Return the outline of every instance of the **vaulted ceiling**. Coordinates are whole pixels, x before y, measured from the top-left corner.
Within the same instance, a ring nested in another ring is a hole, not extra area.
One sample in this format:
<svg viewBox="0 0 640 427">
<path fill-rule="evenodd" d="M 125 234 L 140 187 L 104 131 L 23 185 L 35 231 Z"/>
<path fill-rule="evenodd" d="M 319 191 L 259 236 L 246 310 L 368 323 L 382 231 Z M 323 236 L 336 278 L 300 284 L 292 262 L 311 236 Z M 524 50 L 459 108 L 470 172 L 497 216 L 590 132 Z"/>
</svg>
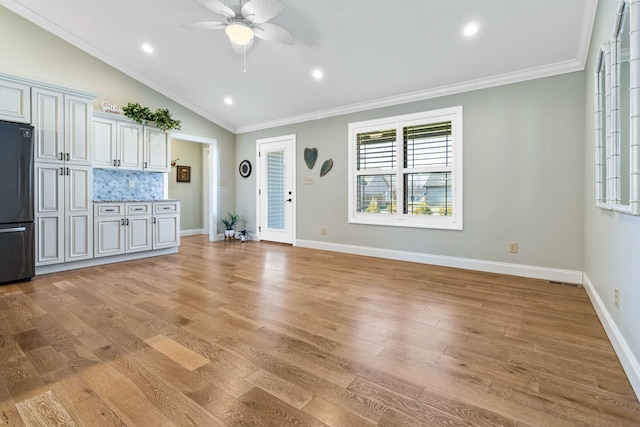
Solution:
<svg viewBox="0 0 640 427">
<path fill-rule="evenodd" d="M 201 31 L 186 29 L 182 25 L 198 21 L 225 20 L 194 0 L 120 0 L 98 1 L 76 0 L 0 0 L 3 5 L 31 21 L 231 131 L 238 132 L 364 109 L 583 69 L 596 7 L 595 0 L 283 0 L 285 10 L 270 21 L 287 29 L 295 39 L 295 45 L 282 45 L 258 39 L 245 55 L 235 53 L 223 31 Z M 479 31 L 475 37 L 463 36 L 463 28 L 470 22 L 478 24 Z M 323 69 L 324 77 L 318 80 L 311 76 L 314 69 Z M 146 54 L 140 48 L 145 43 L 152 45 L 155 53 Z M 238 0 L 221 0 L 229 6 L 238 6 Z M 228 96 L 233 100 L 232 106 L 223 102 Z"/>
</svg>

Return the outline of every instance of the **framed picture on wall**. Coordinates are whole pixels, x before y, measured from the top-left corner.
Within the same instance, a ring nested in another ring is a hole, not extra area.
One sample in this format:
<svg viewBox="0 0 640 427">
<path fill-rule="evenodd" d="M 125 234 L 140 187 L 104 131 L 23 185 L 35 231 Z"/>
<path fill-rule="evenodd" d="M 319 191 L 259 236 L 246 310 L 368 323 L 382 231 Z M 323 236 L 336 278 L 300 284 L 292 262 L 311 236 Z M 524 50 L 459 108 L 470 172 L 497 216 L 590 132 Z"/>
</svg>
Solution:
<svg viewBox="0 0 640 427">
<path fill-rule="evenodd" d="M 190 174 L 191 176 L 190 170 L 190 166 L 182 166 L 178 165 L 177 168 L 177 182 L 185 182 L 189 183 L 190 181 Z"/>
</svg>

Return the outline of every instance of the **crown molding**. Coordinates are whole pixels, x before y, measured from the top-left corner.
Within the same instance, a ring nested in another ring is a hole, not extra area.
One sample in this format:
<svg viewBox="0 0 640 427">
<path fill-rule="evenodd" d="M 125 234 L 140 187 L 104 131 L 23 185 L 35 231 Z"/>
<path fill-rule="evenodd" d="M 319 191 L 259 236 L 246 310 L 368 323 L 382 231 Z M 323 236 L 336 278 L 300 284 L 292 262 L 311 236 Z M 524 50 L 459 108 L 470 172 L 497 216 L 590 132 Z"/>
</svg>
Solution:
<svg viewBox="0 0 640 427">
<path fill-rule="evenodd" d="M 584 61 L 574 59 L 552 64 L 465 82 L 457 84 L 439 87 L 360 103 L 293 116 L 275 120 L 237 127 L 236 134 L 244 133 L 293 124 L 332 117 L 369 110 L 441 97 L 504 85 L 538 79 L 568 73 L 584 70 Z"/>
</svg>

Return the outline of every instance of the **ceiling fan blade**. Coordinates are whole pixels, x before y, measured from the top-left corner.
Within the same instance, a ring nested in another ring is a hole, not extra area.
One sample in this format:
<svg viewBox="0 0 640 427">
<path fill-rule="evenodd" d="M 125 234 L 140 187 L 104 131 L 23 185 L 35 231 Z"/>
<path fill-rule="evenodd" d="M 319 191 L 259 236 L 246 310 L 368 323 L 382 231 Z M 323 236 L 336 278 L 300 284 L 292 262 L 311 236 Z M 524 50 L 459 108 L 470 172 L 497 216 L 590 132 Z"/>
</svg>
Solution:
<svg viewBox="0 0 640 427">
<path fill-rule="evenodd" d="M 242 7 L 241 12 L 243 16 L 251 22 L 259 24 L 264 23 L 276 16 L 284 9 L 284 4 L 278 0 L 250 0 Z"/>
<path fill-rule="evenodd" d="M 218 0 L 198 0 L 198 2 L 208 9 L 217 14 L 223 15 L 229 18 L 232 18 L 236 16 L 235 12 L 225 4 Z"/>
<path fill-rule="evenodd" d="M 228 25 L 226 22 L 212 21 L 208 21 L 204 22 L 198 22 L 187 24 L 181 25 L 181 27 L 189 29 L 204 30 L 215 30 L 224 29 Z"/>
<path fill-rule="evenodd" d="M 288 31 L 281 27 L 277 25 L 266 23 L 261 24 L 253 26 L 255 36 L 265 40 L 289 45 L 293 45 L 295 41 L 292 35 Z"/>
</svg>

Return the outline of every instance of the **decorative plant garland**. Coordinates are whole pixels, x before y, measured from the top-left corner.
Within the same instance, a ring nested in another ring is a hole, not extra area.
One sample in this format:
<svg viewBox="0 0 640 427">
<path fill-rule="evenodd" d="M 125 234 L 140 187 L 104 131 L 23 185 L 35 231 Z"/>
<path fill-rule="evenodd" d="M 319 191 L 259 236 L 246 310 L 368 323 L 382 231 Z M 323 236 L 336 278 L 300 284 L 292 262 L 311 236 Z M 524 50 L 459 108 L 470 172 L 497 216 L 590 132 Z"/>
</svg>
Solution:
<svg viewBox="0 0 640 427">
<path fill-rule="evenodd" d="M 153 112 L 147 107 L 142 106 L 138 103 L 130 103 L 126 106 L 122 108 L 124 115 L 130 118 L 140 124 L 151 124 L 164 131 L 175 129 L 176 130 L 180 130 L 181 126 L 181 121 L 172 118 L 168 109 L 157 108 L 155 112 Z"/>
</svg>

